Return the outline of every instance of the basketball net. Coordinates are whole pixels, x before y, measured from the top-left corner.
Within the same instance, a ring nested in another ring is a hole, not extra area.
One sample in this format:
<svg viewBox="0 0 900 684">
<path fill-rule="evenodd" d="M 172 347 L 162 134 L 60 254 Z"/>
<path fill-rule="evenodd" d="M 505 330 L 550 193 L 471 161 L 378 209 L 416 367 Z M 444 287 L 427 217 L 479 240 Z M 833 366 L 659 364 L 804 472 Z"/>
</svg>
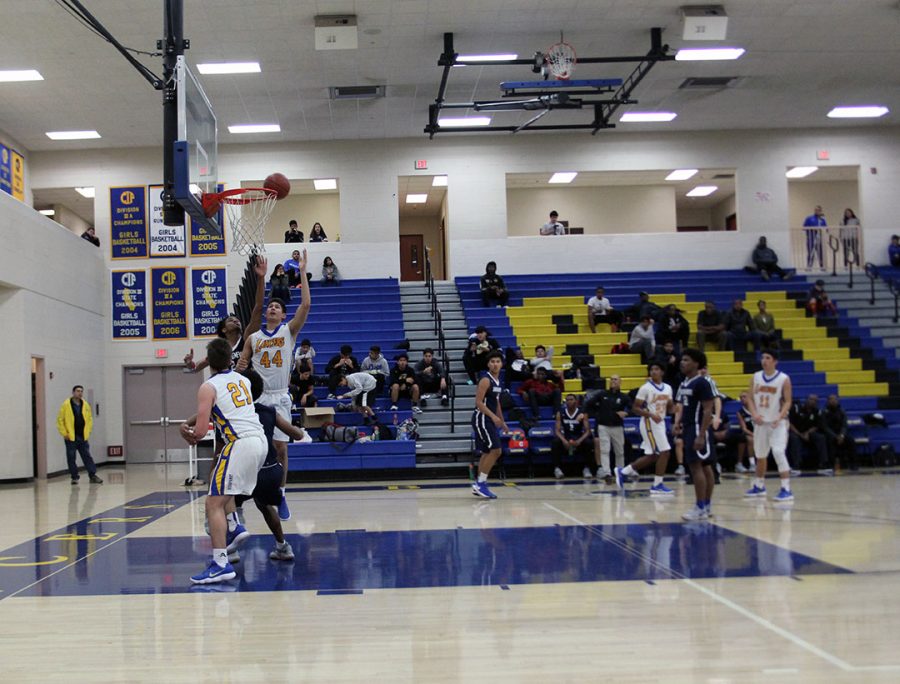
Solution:
<svg viewBox="0 0 900 684">
<path fill-rule="evenodd" d="M 231 227 L 232 237 L 231 250 L 243 255 L 257 254 L 265 252 L 265 227 L 277 200 L 276 191 L 260 188 L 238 188 L 214 194 L 210 199 L 204 198 L 204 205 L 212 206 L 221 203 Z"/>
<path fill-rule="evenodd" d="M 550 73 L 555 79 L 562 80 L 569 80 L 574 70 L 575 65 L 577 62 L 577 56 L 574 47 L 563 40 L 563 37 L 561 33 L 559 42 L 551 46 L 544 55 L 545 63 Z"/>
</svg>

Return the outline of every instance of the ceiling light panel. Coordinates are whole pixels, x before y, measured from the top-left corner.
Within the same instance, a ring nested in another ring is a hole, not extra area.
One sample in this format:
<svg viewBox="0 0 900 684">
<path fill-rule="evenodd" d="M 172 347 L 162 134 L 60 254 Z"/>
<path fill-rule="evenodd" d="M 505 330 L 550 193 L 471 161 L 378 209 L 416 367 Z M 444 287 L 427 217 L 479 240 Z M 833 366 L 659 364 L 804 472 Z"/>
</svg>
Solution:
<svg viewBox="0 0 900 684">
<path fill-rule="evenodd" d="M 671 112 L 628 112 L 623 114 L 619 121 L 626 123 L 649 122 L 668 122 L 674 120 L 678 114 Z"/>
<path fill-rule="evenodd" d="M 676 169 L 666 176 L 665 181 L 679 181 L 688 180 L 698 173 L 698 169 Z"/>
<path fill-rule="evenodd" d="M 817 171 L 819 167 L 815 166 L 809 166 L 805 167 L 794 167 L 788 170 L 785 174 L 787 178 L 803 178 L 808 176 Z"/>
<path fill-rule="evenodd" d="M 38 81 L 44 80 L 42 75 L 36 70 L 0 70 L 0 82 L 15 82 Z"/>
<path fill-rule="evenodd" d="M 314 179 L 313 181 L 315 190 L 333 190 L 337 189 L 337 183 L 336 179 Z"/>
<path fill-rule="evenodd" d="M 830 118 L 877 118 L 886 115 L 889 111 L 888 107 L 871 105 L 872 106 L 841 106 L 833 108 L 827 115 Z"/>
<path fill-rule="evenodd" d="M 697 186 L 687 193 L 686 194 L 687 197 L 704 197 L 708 196 L 712 194 L 718 190 L 717 186 L 711 186 L 700 185 L 702 186 Z"/>
<path fill-rule="evenodd" d="M 100 134 L 95 130 L 89 131 L 61 131 L 47 132 L 46 136 L 52 140 L 70 140 L 93 139 L 101 138 Z"/>
<path fill-rule="evenodd" d="M 571 183 L 578 174 L 577 172 L 555 172 L 551 177 L 548 182 L 552 184 L 566 184 Z"/>
<path fill-rule="evenodd" d="M 280 124 L 245 124 L 243 125 L 233 125 L 228 127 L 229 132 L 233 134 L 268 133 L 281 132 Z"/>
<path fill-rule="evenodd" d="M 427 194 L 406 194 L 406 204 L 423 204 L 427 202 L 428 196 Z"/>
<path fill-rule="evenodd" d="M 197 69 L 200 74 L 207 75 L 232 74 L 257 73 L 261 72 L 260 64 L 257 62 L 231 62 L 229 63 L 209 63 L 197 64 Z"/>
</svg>

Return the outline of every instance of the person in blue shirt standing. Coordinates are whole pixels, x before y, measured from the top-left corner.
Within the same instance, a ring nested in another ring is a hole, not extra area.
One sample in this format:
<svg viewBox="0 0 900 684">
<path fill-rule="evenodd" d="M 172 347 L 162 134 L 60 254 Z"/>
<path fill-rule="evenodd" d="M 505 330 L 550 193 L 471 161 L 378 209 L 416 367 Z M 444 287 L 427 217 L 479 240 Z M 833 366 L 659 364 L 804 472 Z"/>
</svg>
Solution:
<svg viewBox="0 0 900 684">
<path fill-rule="evenodd" d="M 707 365 L 706 355 L 697 349 L 687 348 L 682 352 L 680 367 L 685 377 L 677 391 L 674 424 L 674 433 L 682 437 L 684 444 L 684 459 L 690 470 L 695 490 L 696 506 L 682 515 L 683 519 L 690 521 L 703 521 L 711 517 L 711 500 L 715 482 L 715 447 L 710 431 L 713 415 L 715 395 L 709 380 L 698 372 Z"/>
<path fill-rule="evenodd" d="M 827 222 L 822 207 L 818 204 L 814 209 L 814 213 L 805 218 L 803 225 L 806 234 L 807 254 L 807 268 L 811 269 L 818 261 L 818 268 L 824 271 L 824 244 L 822 228 L 827 227 Z"/>
</svg>

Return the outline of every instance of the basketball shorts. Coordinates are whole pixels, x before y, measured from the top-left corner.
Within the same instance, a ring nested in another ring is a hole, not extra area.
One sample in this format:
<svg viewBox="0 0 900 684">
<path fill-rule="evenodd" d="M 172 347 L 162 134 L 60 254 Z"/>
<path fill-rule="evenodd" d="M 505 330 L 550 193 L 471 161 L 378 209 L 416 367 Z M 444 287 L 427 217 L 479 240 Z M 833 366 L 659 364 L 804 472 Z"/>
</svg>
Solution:
<svg viewBox="0 0 900 684">
<path fill-rule="evenodd" d="M 694 442 L 696 438 L 696 428 L 686 428 L 682 434 L 682 438 L 684 442 L 684 461 L 689 465 L 696 462 L 702 462 L 703 465 L 714 465 L 716 462 L 716 454 L 715 443 L 711 431 L 708 431 L 704 450 L 699 452 L 694 449 Z"/>
<path fill-rule="evenodd" d="M 491 419 L 481 412 L 476 411 L 472 419 L 472 424 L 475 440 L 475 449 L 480 453 L 486 453 L 501 447 L 499 432 Z"/>
<path fill-rule="evenodd" d="M 283 468 L 281 464 L 277 463 L 262 467 L 258 472 L 255 488 L 250 496 L 242 495 L 235 496 L 235 504 L 240 507 L 244 502 L 252 498 L 258 506 L 279 506 L 282 496 L 280 488 L 283 474 Z"/>
<path fill-rule="evenodd" d="M 784 454 L 786 450 L 788 441 L 788 420 L 782 419 L 776 427 L 769 424 L 755 426 L 753 440 L 755 456 L 759 460 L 764 460 L 768 457 L 770 450 L 777 453 Z"/>
<path fill-rule="evenodd" d="M 642 442 L 641 446 L 645 455 L 650 455 L 662 453 L 671 449 L 666 432 L 666 422 L 657 423 L 648 418 L 643 418 L 640 422 L 639 430 L 642 438 Z"/>
<path fill-rule="evenodd" d="M 210 496 L 251 495 L 256 485 L 258 472 L 265 460 L 268 450 L 268 444 L 264 434 L 260 432 L 256 434 L 252 434 L 227 443 L 219 456 L 212 473 L 208 492 Z"/>
<path fill-rule="evenodd" d="M 292 402 L 288 390 L 272 392 L 265 392 L 259 397 L 258 402 L 264 405 L 272 407 L 277 411 L 275 412 L 290 424 L 292 421 Z M 273 441 L 290 442 L 290 437 L 276 426 L 273 431 Z"/>
</svg>

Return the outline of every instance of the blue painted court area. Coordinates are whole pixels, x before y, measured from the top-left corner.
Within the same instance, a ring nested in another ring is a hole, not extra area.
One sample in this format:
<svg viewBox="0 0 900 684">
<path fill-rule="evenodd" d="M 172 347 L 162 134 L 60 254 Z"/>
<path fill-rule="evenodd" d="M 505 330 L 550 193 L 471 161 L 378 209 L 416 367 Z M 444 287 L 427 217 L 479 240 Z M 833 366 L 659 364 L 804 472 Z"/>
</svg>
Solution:
<svg viewBox="0 0 900 684">
<path fill-rule="evenodd" d="M 294 563 L 277 562 L 267 559 L 273 544 L 270 535 L 254 535 L 241 550 L 242 561 L 235 566 L 239 577 L 214 591 L 315 591 L 325 594 L 360 593 L 369 589 L 398 589 L 428 587 L 494 586 L 515 589 L 515 585 L 572 582 L 649 581 L 689 578 L 783 576 L 850 573 L 846 569 L 710 524 L 662 524 L 530 527 L 372 532 L 353 530 L 288 537 L 296 556 Z M 210 550 L 208 539 L 185 537 L 159 538 L 127 538 L 75 563 L 36 583 L 18 587 L 20 596 L 55 596 L 184 593 L 192 590 L 188 577 L 202 567 Z"/>
</svg>

